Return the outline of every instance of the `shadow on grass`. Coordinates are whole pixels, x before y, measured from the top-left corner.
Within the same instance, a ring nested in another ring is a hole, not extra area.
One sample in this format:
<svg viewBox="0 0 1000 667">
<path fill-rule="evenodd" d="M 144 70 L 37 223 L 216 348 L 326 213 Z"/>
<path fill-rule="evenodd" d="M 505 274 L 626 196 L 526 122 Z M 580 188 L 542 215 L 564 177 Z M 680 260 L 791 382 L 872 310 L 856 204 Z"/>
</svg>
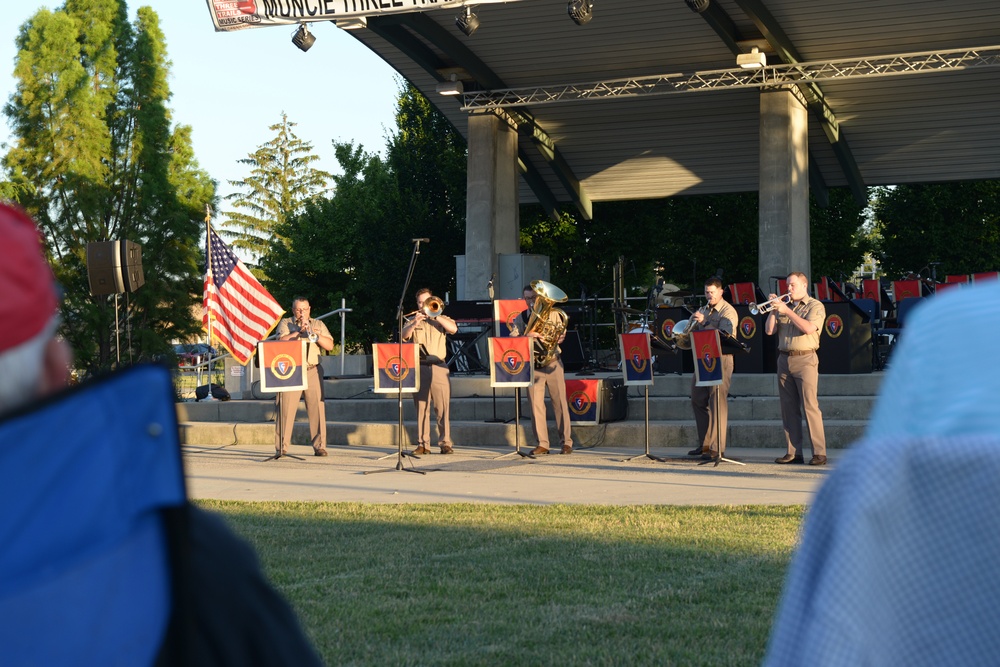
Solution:
<svg viewBox="0 0 1000 667">
<path fill-rule="evenodd" d="M 804 507 L 762 506 L 720 507 L 503 506 L 471 504 L 383 505 L 344 503 L 244 503 L 211 501 L 198 504 L 223 512 L 235 529 L 253 542 L 273 581 L 291 601 L 327 663 L 341 665 L 553 665 L 752 665 L 760 663 L 790 554 L 804 513 Z"/>
</svg>

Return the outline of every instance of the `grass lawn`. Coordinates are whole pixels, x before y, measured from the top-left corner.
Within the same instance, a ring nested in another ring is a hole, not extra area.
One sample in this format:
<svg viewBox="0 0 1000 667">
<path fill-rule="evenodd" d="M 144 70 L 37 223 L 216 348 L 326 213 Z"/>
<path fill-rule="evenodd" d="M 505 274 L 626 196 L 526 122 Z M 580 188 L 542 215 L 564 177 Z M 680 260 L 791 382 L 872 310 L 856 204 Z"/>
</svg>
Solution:
<svg viewBox="0 0 1000 667">
<path fill-rule="evenodd" d="M 292 603 L 328 665 L 755 665 L 761 661 L 784 576 L 805 510 L 805 506 L 637 507 L 454 504 L 404 505 L 337 503 L 261 503 L 202 501 L 198 504 L 223 513 L 233 527 L 255 545 L 270 577 Z"/>
</svg>

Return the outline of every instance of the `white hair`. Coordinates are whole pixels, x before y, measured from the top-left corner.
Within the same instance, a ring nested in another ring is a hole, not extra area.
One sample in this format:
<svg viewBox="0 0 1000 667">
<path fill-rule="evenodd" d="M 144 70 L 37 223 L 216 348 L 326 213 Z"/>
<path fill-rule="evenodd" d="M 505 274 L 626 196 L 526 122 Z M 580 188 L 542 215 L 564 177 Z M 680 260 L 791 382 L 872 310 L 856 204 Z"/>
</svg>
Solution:
<svg viewBox="0 0 1000 667">
<path fill-rule="evenodd" d="M 0 353 L 0 412 L 6 411 L 28 402 L 37 395 L 43 380 L 45 350 L 47 345 L 51 341 L 60 322 L 58 315 L 52 318 L 36 336 L 15 347 Z"/>
</svg>

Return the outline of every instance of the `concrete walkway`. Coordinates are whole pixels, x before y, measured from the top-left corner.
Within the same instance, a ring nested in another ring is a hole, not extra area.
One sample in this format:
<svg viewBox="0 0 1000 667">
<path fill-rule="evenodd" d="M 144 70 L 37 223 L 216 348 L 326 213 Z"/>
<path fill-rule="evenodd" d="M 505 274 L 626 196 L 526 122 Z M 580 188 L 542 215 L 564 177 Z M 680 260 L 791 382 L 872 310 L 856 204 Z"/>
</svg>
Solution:
<svg viewBox="0 0 1000 667">
<path fill-rule="evenodd" d="M 624 505 L 651 504 L 807 504 L 844 451 L 832 451 L 829 466 L 779 465 L 772 462 L 785 450 L 752 448 L 727 450 L 727 457 L 744 462 L 745 466 L 724 462 L 717 467 L 686 456 L 686 450 L 674 448 L 651 449 L 651 454 L 669 459 L 664 463 L 643 457 L 629 462 L 626 458 L 644 454 L 641 450 L 598 447 L 576 451 L 568 456 L 552 454 L 534 459 L 500 455 L 513 452 L 513 448 L 465 447 L 448 456 L 433 454 L 418 458 L 402 457 L 403 468 L 425 471 L 424 475 L 397 469 L 400 459 L 396 448 L 331 447 L 329 457 L 314 457 L 309 446 L 293 446 L 290 453 L 301 458 L 270 459 L 274 447 L 258 445 L 205 446 L 183 445 L 189 492 L 191 498 L 257 501 L 319 501 L 381 503 L 412 503 L 463 502 L 516 504 L 549 504 L 554 503 Z"/>
</svg>

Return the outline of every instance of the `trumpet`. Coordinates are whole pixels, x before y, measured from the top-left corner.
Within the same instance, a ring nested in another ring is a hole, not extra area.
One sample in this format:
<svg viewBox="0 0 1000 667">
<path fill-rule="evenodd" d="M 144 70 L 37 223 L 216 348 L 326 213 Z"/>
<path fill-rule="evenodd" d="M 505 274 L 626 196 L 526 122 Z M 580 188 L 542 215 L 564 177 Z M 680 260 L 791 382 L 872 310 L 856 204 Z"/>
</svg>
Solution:
<svg viewBox="0 0 1000 667">
<path fill-rule="evenodd" d="M 754 315 L 769 313 L 777 307 L 777 303 L 780 302 L 787 304 L 791 302 L 791 295 L 787 293 L 759 304 L 751 302 L 749 306 L 750 313 Z"/>
<path fill-rule="evenodd" d="M 434 296 L 429 296 L 424 302 L 422 307 L 403 316 L 407 319 L 421 312 L 428 318 L 435 318 L 443 313 L 445 305 L 441 298 Z"/>
</svg>

